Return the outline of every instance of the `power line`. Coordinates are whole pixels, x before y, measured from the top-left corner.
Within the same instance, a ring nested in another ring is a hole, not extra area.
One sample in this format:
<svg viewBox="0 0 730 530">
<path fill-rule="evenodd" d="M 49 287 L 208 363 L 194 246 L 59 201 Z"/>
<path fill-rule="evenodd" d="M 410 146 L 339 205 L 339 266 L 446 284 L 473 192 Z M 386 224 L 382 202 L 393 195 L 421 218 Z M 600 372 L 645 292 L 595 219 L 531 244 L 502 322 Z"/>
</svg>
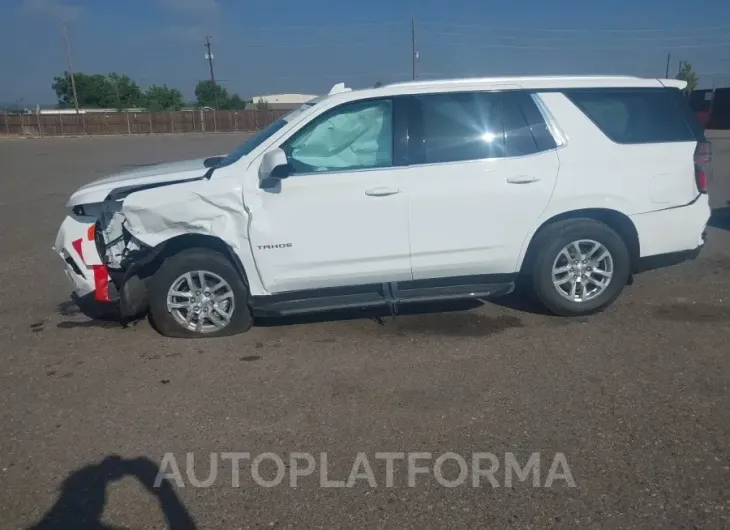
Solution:
<svg viewBox="0 0 730 530">
<path fill-rule="evenodd" d="M 540 27 L 534 28 L 522 26 L 518 27 L 488 26 L 481 24 L 472 24 L 452 23 L 440 21 L 431 21 L 419 19 L 419 25 L 424 26 L 438 26 L 442 28 L 474 28 L 486 33 L 499 32 L 514 32 L 577 33 L 586 33 L 591 34 L 606 33 L 683 33 L 690 35 L 696 33 L 694 29 L 682 28 L 606 28 L 556 28 Z M 329 24 L 304 24 L 263 26 L 259 25 L 249 28 L 249 32 L 257 32 L 274 31 L 279 32 L 283 29 L 326 29 L 331 28 L 348 31 L 354 28 L 383 27 L 403 27 L 403 22 L 393 21 L 384 21 L 382 22 L 358 22 L 354 23 L 342 22 L 335 25 Z M 730 30 L 730 24 L 714 26 L 703 26 L 701 31 L 705 34 L 709 31 Z"/>
<path fill-rule="evenodd" d="M 251 28 L 251 31 L 276 31 L 280 32 L 283 29 L 315 29 L 334 28 L 341 29 L 344 27 L 350 28 L 363 27 L 388 26 L 403 26 L 403 22 L 386 21 L 388 22 L 369 22 L 349 24 L 350 23 L 343 23 L 335 25 L 307 24 L 262 26 L 257 25 L 255 28 Z"/>
<path fill-rule="evenodd" d="M 591 34 L 600 33 L 644 33 L 655 32 L 659 33 L 680 32 L 692 33 L 686 28 L 634 28 L 630 29 L 602 28 L 542 28 L 518 27 L 507 28 L 503 27 L 487 27 L 483 25 L 475 24 L 458 24 L 429 21 L 419 21 L 424 25 L 438 25 L 443 27 L 464 28 L 477 28 L 485 32 L 496 31 L 528 32 L 573 33 L 587 33 Z M 719 26 L 712 26 L 702 27 L 703 32 L 718 30 L 726 30 L 730 29 L 730 25 L 723 25 Z"/>
<path fill-rule="evenodd" d="M 635 51 L 637 46 L 612 46 L 590 47 L 581 46 L 577 47 L 534 45 L 520 45 L 502 44 L 480 43 L 473 46 L 483 48 L 510 49 L 539 50 L 554 51 Z M 659 45 L 651 47 L 643 47 L 643 49 L 659 49 L 666 50 L 667 48 L 676 49 L 703 49 L 730 46 L 730 42 L 692 45 Z M 463 41 L 440 41 L 430 41 L 431 44 L 466 45 L 467 43 Z"/>
<path fill-rule="evenodd" d="M 232 83 L 263 80 L 313 79 L 334 79 L 353 78 L 396 77 L 408 78 L 408 74 L 405 72 L 384 73 L 370 72 L 368 73 L 352 73 L 330 74 L 321 75 L 317 74 L 305 74 L 285 76 L 286 75 L 262 76 L 248 76 L 244 78 L 234 78 L 218 79 L 218 84 L 227 83 Z M 420 72 L 424 75 L 431 75 L 435 72 Z"/>
<path fill-rule="evenodd" d="M 581 49 L 606 50 L 634 50 L 636 46 L 640 46 L 644 49 L 659 48 L 665 49 L 669 48 L 675 49 L 710 48 L 730 45 L 730 42 L 703 42 L 692 44 L 685 44 L 670 42 L 675 40 L 694 41 L 712 38 L 707 36 L 689 37 L 680 37 L 632 38 L 622 38 L 620 43 L 625 45 L 609 45 L 585 47 L 582 41 L 568 38 L 534 38 L 503 35 L 480 35 L 469 33 L 427 32 L 425 38 L 421 37 L 421 42 L 441 44 L 467 44 L 463 41 L 473 41 L 477 39 L 529 42 L 532 44 L 486 43 L 492 48 L 519 49 L 540 49 L 563 50 Z M 377 36 L 372 39 L 352 41 L 347 40 L 309 43 L 267 45 L 263 44 L 255 44 L 239 46 L 244 49 L 274 50 L 285 49 L 308 49 L 325 48 L 338 49 L 372 45 L 374 41 L 383 42 L 382 36 Z M 565 44 L 565 46 L 555 46 L 551 43 Z M 633 42 L 630 46 L 625 44 Z"/>
<path fill-rule="evenodd" d="M 382 37 L 374 37 L 374 39 L 355 41 L 349 41 L 345 40 L 340 42 L 334 42 L 331 40 L 327 42 L 320 43 L 302 44 L 304 43 L 285 45 L 267 45 L 263 44 L 247 45 L 240 46 L 240 48 L 249 49 L 287 49 L 318 48 L 335 48 L 339 49 L 345 47 L 350 47 L 364 45 L 371 46 L 376 38 L 379 42 L 383 41 Z"/>
<path fill-rule="evenodd" d="M 496 35 L 491 33 L 487 35 L 483 34 L 467 33 L 461 32 L 457 33 L 447 32 L 428 32 L 427 35 L 444 36 L 469 37 L 477 37 L 493 39 L 512 40 L 524 40 L 529 37 L 522 35 Z M 652 37 L 636 36 L 622 37 L 622 41 L 629 39 L 635 41 L 676 41 L 680 40 L 685 41 L 693 41 L 705 39 L 718 39 L 716 37 L 705 35 L 695 36 L 670 36 L 666 37 L 658 36 Z M 576 37 L 535 37 L 545 42 L 569 42 L 574 41 Z M 586 37 L 577 37 L 581 39 Z"/>
</svg>

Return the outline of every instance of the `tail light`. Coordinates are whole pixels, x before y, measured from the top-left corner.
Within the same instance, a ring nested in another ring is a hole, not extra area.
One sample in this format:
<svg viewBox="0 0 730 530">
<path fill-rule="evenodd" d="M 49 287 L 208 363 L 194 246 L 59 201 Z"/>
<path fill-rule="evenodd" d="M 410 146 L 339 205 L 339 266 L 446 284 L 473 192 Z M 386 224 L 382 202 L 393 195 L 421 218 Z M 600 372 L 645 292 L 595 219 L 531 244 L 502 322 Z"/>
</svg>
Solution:
<svg viewBox="0 0 730 530">
<path fill-rule="evenodd" d="M 710 179 L 712 170 L 712 151 L 710 142 L 702 141 L 704 142 L 698 142 L 694 155 L 695 180 L 697 188 L 700 193 L 707 193 L 708 189 L 708 180 Z"/>
</svg>

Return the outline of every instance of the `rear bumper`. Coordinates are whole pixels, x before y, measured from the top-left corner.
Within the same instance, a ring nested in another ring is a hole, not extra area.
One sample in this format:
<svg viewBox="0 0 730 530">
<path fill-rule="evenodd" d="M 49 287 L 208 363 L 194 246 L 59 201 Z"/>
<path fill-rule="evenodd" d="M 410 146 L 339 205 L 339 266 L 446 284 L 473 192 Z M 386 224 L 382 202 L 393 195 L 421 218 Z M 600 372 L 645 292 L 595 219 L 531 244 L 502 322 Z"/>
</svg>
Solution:
<svg viewBox="0 0 730 530">
<path fill-rule="evenodd" d="M 647 262 L 667 260 L 667 256 L 692 256 L 694 252 L 698 253 L 704 243 L 707 225 L 709 221 L 711 212 L 707 194 L 701 194 L 688 205 L 635 215 L 630 217 L 638 233 L 640 248 L 640 262 Z"/>
<path fill-rule="evenodd" d="M 704 244 L 694 249 L 640 258 L 637 270 L 638 273 L 649 271 L 672 266 L 696 259 L 702 251 Z"/>
</svg>

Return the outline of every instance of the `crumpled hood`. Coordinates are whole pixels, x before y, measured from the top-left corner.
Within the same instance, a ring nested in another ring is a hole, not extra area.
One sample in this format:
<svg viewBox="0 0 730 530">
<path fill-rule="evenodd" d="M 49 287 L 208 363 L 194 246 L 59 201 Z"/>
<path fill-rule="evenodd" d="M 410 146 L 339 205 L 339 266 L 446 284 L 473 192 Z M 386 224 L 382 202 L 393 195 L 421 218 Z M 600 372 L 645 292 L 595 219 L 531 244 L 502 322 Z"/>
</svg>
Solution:
<svg viewBox="0 0 730 530">
<path fill-rule="evenodd" d="M 146 166 L 110 175 L 94 181 L 79 188 L 76 192 L 72 194 L 67 204 L 68 208 L 76 205 L 102 202 L 114 189 L 175 181 L 189 178 L 200 177 L 208 170 L 203 163 L 208 157 L 204 158 Z"/>
</svg>

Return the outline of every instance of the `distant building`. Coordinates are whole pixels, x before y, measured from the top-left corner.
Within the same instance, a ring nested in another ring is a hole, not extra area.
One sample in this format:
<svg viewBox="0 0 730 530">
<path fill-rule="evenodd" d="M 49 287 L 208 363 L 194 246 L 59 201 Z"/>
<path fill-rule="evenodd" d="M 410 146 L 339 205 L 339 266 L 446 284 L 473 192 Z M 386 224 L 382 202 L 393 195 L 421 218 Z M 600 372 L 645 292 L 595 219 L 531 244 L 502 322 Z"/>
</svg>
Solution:
<svg viewBox="0 0 730 530">
<path fill-rule="evenodd" d="M 317 97 L 316 95 L 306 94 L 271 94 L 273 95 L 252 96 L 252 102 L 255 103 L 280 104 L 299 105 Z"/>
<path fill-rule="evenodd" d="M 266 95 L 254 96 L 251 98 L 252 102 L 247 105 L 246 109 L 254 109 L 258 108 L 262 105 L 271 110 L 288 110 L 293 109 L 310 100 L 318 96 L 315 95 L 307 94 L 272 94 L 270 95 Z"/>
</svg>

